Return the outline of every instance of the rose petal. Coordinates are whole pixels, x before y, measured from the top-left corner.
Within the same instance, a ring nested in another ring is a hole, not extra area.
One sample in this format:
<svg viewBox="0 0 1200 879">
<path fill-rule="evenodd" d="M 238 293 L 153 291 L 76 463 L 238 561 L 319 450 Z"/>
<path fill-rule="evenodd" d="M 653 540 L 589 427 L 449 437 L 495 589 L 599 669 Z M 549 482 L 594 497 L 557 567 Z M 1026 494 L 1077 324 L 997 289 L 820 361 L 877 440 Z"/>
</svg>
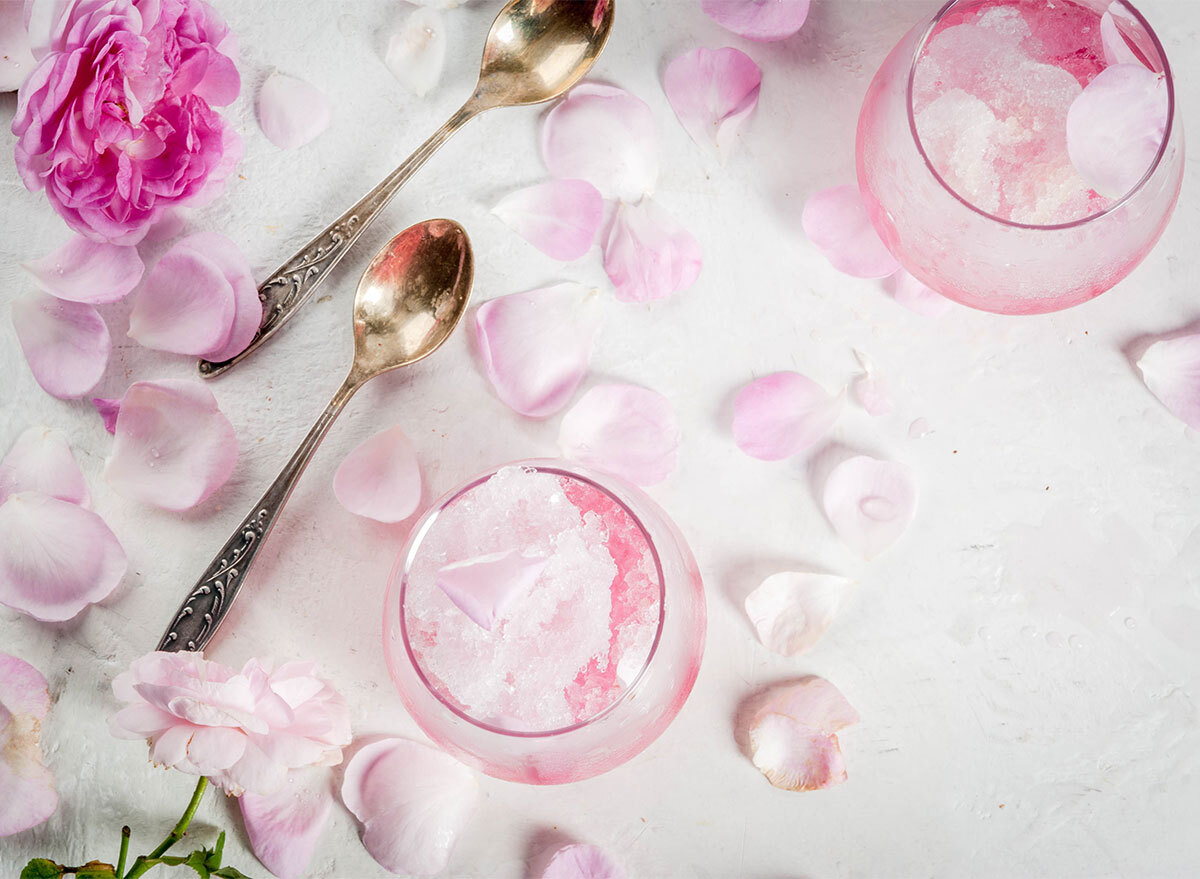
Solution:
<svg viewBox="0 0 1200 879">
<path fill-rule="evenodd" d="M 265 797 L 247 791 L 238 801 L 252 849 L 260 862 L 279 879 L 299 879 L 306 871 L 317 843 L 327 824 L 333 801 L 329 788 L 327 769 L 289 772 L 287 783 L 274 794 Z"/>
<path fill-rule="evenodd" d="M 615 863 L 599 847 L 583 844 L 574 844 L 562 847 L 555 852 L 542 875 L 542 879 L 626 879 L 626 872 Z"/>
<path fill-rule="evenodd" d="M 839 730 L 858 722 L 859 716 L 836 687 L 822 678 L 809 676 L 794 684 L 777 686 L 768 691 L 750 723 L 749 734 L 752 760 L 774 786 L 793 791 L 804 791 L 826 788 L 844 781 L 847 775 L 837 735 Z"/>
<path fill-rule="evenodd" d="M 110 594 L 123 577 L 126 569 L 126 557 L 115 536 L 96 514 L 72 503 L 33 492 L 11 494 L 0 508 L 0 602 L 42 621 L 60 621 L 72 618 L 88 604 L 101 600 Z"/>
<path fill-rule="evenodd" d="M 810 197 L 803 208 L 802 223 L 805 234 L 814 245 L 838 271 L 858 278 L 882 278 L 892 274 L 899 268 L 899 264 L 875 231 L 858 188 L 852 185 L 843 185 L 819 191 Z"/>
<path fill-rule="evenodd" d="M 714 146 L 722 158 L 728 155 L 742 126 L 757 105 L 762 75 L 761 70 L 753 60 L 739 50 L 727 47 L 714 50 L 697 48 L 676 58 L 664 73 L 664 91 L 678 119 L 693 140 L 703 146 Z"/>
<path fill-rule="evenodd" d="M 48 496 L 87 507 L 90 498 L 86 483 L 63 432 L 45 427 L 30 427 L 23 432 L 0 463 L 0 505 L 8 495 L 25 491 L 35 491 Z"/>
<path fill-rule="evenodd" d="M 776 653 L 788 656 L 800 655 L 810 649 L 829 627 L 840 603 L 842 593 L 849 581 L 837 576 L 795 572 L 781 572 L 767 578 L 745 599 L 745 609 L 764 646 Z"/>
<path fill-rule="evenodd" d="M 1148 347 L 1138 361 L 1137 365 L 1148 388 L 1171 413 L 1195 430 L 1200 431 L 1200 333 L 1156 342 Z"/>
<path fill-rule="evenodd" d="M 335 473 L 333 491 L 340 504 L 351 513 L 385 523 L 400 522 L 415 513 L 421 498 L 421 474 L 415 446 L 399 426 L 378 433 L 364 441 L 348 454 Z"/>
<path fill-rule="evenodd" d="M 701 7 L 706 14 L 723 27 L 745 38 L 762 42 L 771 42 L 784 39 L 799 31 L 805 22 L 809 10 L 810 0 L 701 0 Z"/>
<path fill-rule="evenodd" d="M 18 341 L 35 379 L 44 390 L 58 398 L 72 398 L 84 395 L 98 383 L 106 368 L 111 348 L 111 340 L 107 326 L 96 309 L 92 305 L 60 300 L 41 293 L 12 302 L 12 318 Z"/>
<path fill-rule="evenodd" d="M 676 466 L 680 433 L 674 411 L 667 397 L 649 389 L 627 384 L 602 384 L 589 389 L 566 414 L 561 423 L 558 442 L 565 456 L 613 473 L 641 486 L 654 485 L 666 479 Z"/>
<path fill-rule="evenodd" d="M 263 132 L 275 146 L 285 149 L 297 148 L 312 141 L 330 126 L 332 115 L 331 103 L 324 93 L 306 81 L 274 71 L 264 82 L 259 92 L 257 104 L 258 121 Z"/>
<path fill-rule="evenodd" d="M 732 429 L 735 442 L 744 453 L 763 460 L 779 460 L 790 457 L 810 447 L 829 431 L 837 420 L 843 408 L 844 394 L 830 395 L 820 385 L 803 375 L 793 372 L 779 372 L 754 380 L 742 389 L 735 398 Z"/>
<path fill-rule="evenodd" d="M 541 145 L 543 160 L 552 175 L 562 178 L 579 178 L 591 183 L 605 196 L 635 201 L 654 188 L 658 173 L 658 145 L 652 112 L 643 101 L 622 89 L 594 83 L 583 83 L 575 87 L 546 116 L 542 131 Z"/>
<path fill-rule="evenodd" d="M 25 25 L 22 2 L 0 2 L 0 93 L 16 91 L 36 64 L 31 49 L 30 37 Z"/>
<path fill-rule="evenodd" d="M 637 205 L 622 203 L 617 209 L 604 244 L 604 267 L 615 288 L 616 299 L 626 302 L 645 302 L 665 297 L 688 288 L 697 280 L 701 269 L 703 258 L 699 242 L 668 213 L 649 198 L 645 198 Z"/>
<path fill-rule="evenodd" d="M 0 652 L 0 837 L 16 834 L 39 824 L 49 818 L 58 806 L 52 773 L 43 765 L 39 739 L 41 723 L 51 706 L 46 679 L 34 668 L 17 657 Z"/>
<path fill-rule="evenodd" d="M 544 418 L 558 411 L 569 401 L 588 369 L 591 348 L 602 317 L 595 292 L 577 284 L 565 283 L 547 288 L 499 297 L 482 304 L 476 312 L 476 338 L 486 374 L 499 398 L 519 413 L 529 417 Z"/>
<path fill-rule="evenodd" d="M 1168 97 L 1165 78 L 1138 64 L 1120 64 L 1105 69 L 1089 83 L 1072 103 L 1067 115 L 1067 147 L 1071 162 L 1087 184 L 1100 194 L 1113 198 L 1120 198 L 1133 189 L 1149 170 L 1163 141 L 1168 117 Z"/>
<path fill-rule="evenodd" d="M 437 9 L 429 7 L 417 7 L 408 14 L 399 30 L 389 38 L 385 59 L 386 66 L 404 87 L 418 96 L 424 96 L 438 83 L 444 67 L 446 51 L 445 19 Z"/>
<path fill-rule="evenodd" d="M 917 497 L 917 489 L 911 470 L 902 464 L 879 460 L 866 456 L 857 456 L 844 461 L 834 468 L 826 481 L 823 494 L 823 505 L 827 517 L 841 538 L 868 559 L 872 559 L 896 542 L 905 531 L 915 512 Z"/>
<path fill-rule="evenodd" d="M 262 322 L 263 304 L 258 294 L 249 263 L 236 244 L 224 235 L 212 231 L 196 233 L 178 241 L 171 250 L 184 249 L 200 256 L 217 267 L 231 287 L 234 295 L 234 314 L 230 335 L 222 347 L 203 353 L 206 358 L 215 362 L 225 361 L 241 353 L 254 338 Z"/>
<path fill-rule="evenodd" d="M 542 557 L 525 555 L 515 549 L 480 556 L 445 565 L 437 573 L 437 585 L 458 608 L 483 629 L 491 631 L 497 620 L 504 619 L 513 601 L 527 593 L 532 588 L 548 560 Z"/>
<path fill-rule="evenodd" d="M 362 842 L 373 858 L 385 868 L 395 873 L 436 874 L 446 867 L 451 849 L 474 809 L 478 798 L 478 784 L 470 771 L 448 754 L 413 741 L 390 737 L 362 747 L 347 764 L 342 789 L 343 802 L 362 824 Z"/>
<path fill-rule="evenodd" d="M 493 213 L 524 239 L 541 251 L 554 259 L 570 261 L 582 256 L 590 249 L 603 218 L 603 200 L 598 190 L 587 181 L 575 179 L 552 180 L 510 193 L 493 208 Z"/>
<path fill-rule="evenodd" d="M 937 317 L 952 307 L 952 301 L 926 285 L 904 270 L 900 270 L 888 278 L 885 285 L 896 302 L 914 312 L 929 317 Z"/>
<path fill-rule="evenodd" d="M 128 335 L 146 347 L 169 352 L 197 356 L 220 350 L 230 343 L 237 310 L 237 297 L 233 288 L 217 264 L 189 248 L 176 246 L 166 253 L 149 273 L 143 286 L 136 297 L 130 314 Z"/>
<path fill-rule="evenodd" d="M 1130 43 L 1125 37 L 1117 22 L 1117 16 L 1127 22 L 1133 23 L 1127 13 L 1123 3 L 1113 2 L 1102 16 L 1100 26 L 1102 45 L 1106 66 L 1111 67 L 1120 64 L 1142 64 L 1141 60 L 1134 51 Z"/>
<path fill-rule="evenodd" d="M 41 289 L 60 299 L 93 304 L 103 304 L 118 301 L 135 288 L 143 276 L 144 266 L 135 247 L 95 242 L 81 235 L 77 235 L 64 245 L 46 256 L 22 265 Z"/>
<path fill-rule="evenodd" d="M 111 434 L 115 433 L 115 426 L 120 407 L 120 400 L 107 398 L 92 398 L 92 403 L 101 417 L 105 430 Z"/>
<path fill-rule="evenodd" d="M 237 441 L 232 425 L 220 411 L 211 392 L 196 381 L 163 380 L 156 382 L 138 382 L 130 386 L 121 400 L 112 452 L 107 461 L 104 473 L 110 484 L 125 497 L 175 511 L 187 509 L 205 500 L 227 480 L 237 461 Z"/>
<path fill-rule="evenodd" d="M 853 382 L 852 389 L 857 400 L 867 413 L 872 416 L 880 416 L 888 414 L 893 411 L 894 405 L 887 383 L 882 379 L 874 375 L 872 365 L 867 356 L 859 351 L 855 350 L 855 354 L 865 372 Z"/>
<path fill-rule="evenodd" d="M 24 715 L 39 721 L 45 718 L 51 706 L 47 683 L 43 675 L 28 663 L 17 657 L 4 653 L 0 653 L 0 705 L 12 715 Z"/>
</svg>

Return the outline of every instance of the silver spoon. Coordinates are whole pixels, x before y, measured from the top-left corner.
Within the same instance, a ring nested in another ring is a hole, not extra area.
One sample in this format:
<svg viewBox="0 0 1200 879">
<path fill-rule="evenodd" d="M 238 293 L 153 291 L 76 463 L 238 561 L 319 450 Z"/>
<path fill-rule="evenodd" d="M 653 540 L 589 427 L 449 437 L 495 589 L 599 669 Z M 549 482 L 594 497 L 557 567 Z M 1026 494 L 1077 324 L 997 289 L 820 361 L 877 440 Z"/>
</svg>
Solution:
<svg viewBox="0 0 1200 879">
<path fill-rule="evenodd" d="M 361 385 L 380 374 L 416 362 L 434 352 L 448 338 L 465 311 L 473 279 L 473 253 L 464 229 L 452 220 L 437 219 L 414 225 L 394 237 L 374 258 L 359 281 L 354 303 L 354 360 L 349 375 L 274 482 L 213 560 L 178 610 L 157 649 L 171 651 L 202 650 L 222 622 L 247 575 L 249 569 L 300 476 L 336 417 Z"/>
<path fill-rule="evenodd" d="M 606 43 L 613 23 L 613 0 L 512 0 L 501 10 L 488 33 L 475 92 L 458 111 L 389 176 L 278 269 L 257 289 L 264 306 L 263 322 L 247 349 L 223 362 L 199 361 L 198 368 L 203 377 L 214 377 L 233 367 L 271 337 L 302 305 L 410 177 L 467 121 L 492 108 L 536 104 L 550 100 L 564 93 L 589 70 Z"/>
</svg>

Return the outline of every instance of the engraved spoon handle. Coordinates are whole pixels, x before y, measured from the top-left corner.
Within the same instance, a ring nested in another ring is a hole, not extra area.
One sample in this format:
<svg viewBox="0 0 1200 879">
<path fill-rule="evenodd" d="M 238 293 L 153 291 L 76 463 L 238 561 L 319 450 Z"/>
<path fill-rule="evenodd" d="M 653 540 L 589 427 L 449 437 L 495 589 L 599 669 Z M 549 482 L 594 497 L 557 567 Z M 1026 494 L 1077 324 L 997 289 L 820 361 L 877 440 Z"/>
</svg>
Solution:
<svg viewBox="0 0 1200 879">
<path fill-rule="evenodd" d="M 327 431 L 361 383 L 361 379 L 352 374 L 337 392 L 281 472 L 207 568 L 179 608 L 157 648 L 162 651 L 201 651 L 220 625 L 237 595 L 248 571 L 301 475 Z"/>
<path fill-rule="evenodd" d="M 236 365 L 276 333 L 307 300 L 410 177 L 464 124 L 488 106 L 474 95 L 403 163 L 365 196 L 295 254 L 258 287 L 258 295 L 263 304 L 263 318 L 259 329 L 246 349 L 228 360 L 217 362 L 201 359 L 198 364 L 200 376 L 209 378 L 219 375 Z"/>
</svg>

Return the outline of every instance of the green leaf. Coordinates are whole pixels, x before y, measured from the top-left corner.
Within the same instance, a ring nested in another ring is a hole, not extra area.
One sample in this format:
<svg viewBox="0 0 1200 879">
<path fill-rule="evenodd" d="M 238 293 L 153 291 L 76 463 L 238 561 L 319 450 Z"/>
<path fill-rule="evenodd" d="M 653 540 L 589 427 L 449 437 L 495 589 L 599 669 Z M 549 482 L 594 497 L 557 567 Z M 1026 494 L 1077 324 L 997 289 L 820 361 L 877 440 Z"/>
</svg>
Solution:
<svg viewBox="0 0 1200 879">
<path fill-rule="evenodd" d="M 189 867 L 195 871 L 201 879 L 209 879 L 210 875 L 210 871 L 206 862 L 211 853 L 208 849 L 197 849 L 187 856 L 185 863 Z"/>
<path fill-rule="evenodd" d="M 206 861 L 206 865 L 209 867 L 210 871 L 220 868 L 226 836 L 225 832 L 221 831 L 214 847 Z"/>
<path fill-rule="evenodd" d="M 211 877 L 220 877 L 220 879 L 251 879 L 236 869 L 230 866 L 227 866 L 211 872 Z"/>
<path fill-rule="evenodd" d="M 34 858 L 21 871 L 19 879 L 57 879 L 63 875 L 63 866 L 46 859 Z"/>
<path fill-rule="evenodd" d="M 76 879 L 113 879 L 116 877 L 115 868 L 113 865 L 97 861 L 90 861 L 75 872 Z"/>
</svg>

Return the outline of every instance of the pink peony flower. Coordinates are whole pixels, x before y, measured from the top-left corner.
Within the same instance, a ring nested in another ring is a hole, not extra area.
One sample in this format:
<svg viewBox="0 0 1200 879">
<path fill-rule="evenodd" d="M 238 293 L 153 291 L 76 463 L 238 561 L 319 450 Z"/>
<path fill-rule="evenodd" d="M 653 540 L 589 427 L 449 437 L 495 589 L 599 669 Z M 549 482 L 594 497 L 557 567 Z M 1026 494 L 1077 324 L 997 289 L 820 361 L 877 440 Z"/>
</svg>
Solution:
<svg viewBox="0 0 1200 879">
<path fill-rule="evenodd" d="M 112 683 L 115 695 L 128 704 L 109 723 L 114 735 L 124 738 L 147 738 L 153 762 L 207 778 L 235 797 L 247 792 L 268 796 L 282 788 L 290 769 L 341 763 L 342 749 L 351 739 L 348 713 L 344 700 L 330 685 L 316 676 L 316 664 L 290 661 L 274 669 L 254 658 L 247 662 L 240 673 L 195 653 L 152 652 L 138 659 Z"/>
<path fill-rule="evenodd" d="M 213 195 L 242 154 L 240 138 L 211 107 L 230 104 L 238 94 L 241 80 L 230 56 L 232 37 L 223 21 L 204 0 L 26 0 L 26 19 L 37 64 L 20 87 L 12 131 L 17 138 L 15 161 L 23 181 L 30 191 L 44 190 L 52 206 L 71 227 L 93 240 L 135 245 L 167 208 Z"/>
</svg>

